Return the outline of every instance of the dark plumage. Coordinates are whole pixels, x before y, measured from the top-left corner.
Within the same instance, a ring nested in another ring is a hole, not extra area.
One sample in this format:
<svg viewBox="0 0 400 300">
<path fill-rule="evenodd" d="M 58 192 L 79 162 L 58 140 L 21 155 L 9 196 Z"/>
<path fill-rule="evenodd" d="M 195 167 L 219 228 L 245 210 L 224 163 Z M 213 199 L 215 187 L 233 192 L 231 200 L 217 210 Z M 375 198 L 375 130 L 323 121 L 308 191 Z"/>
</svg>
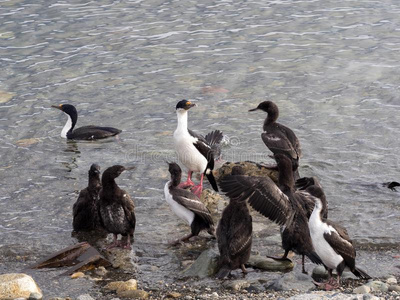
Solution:
<svg viewBox="0 0 400 300">
<path fill-rule="evenodd" d="M 120 165 L 115 165 L 110 167 L 103 172 L 102 179 L 102 188 L 100 192 L 99 210 L 101 223 L 108 233 L 114 233 L 114 242 L 109 247 L 121 246 L 124 248 L 131 249 L 130 242 L 131 244 L 130 238 L 134 235 L 136 220 L 134 210 L 134 203 L 133 201 L 127 192 L 119 188 L 115 181 L 115 180 L 123 171 L 132 169 L 134 168 L 126 168 Z M 117 239 L 117 234 L 121 234 L 122 236 L 127 238 L 125 245 L 122 245 Z"/>
<path fill-rule="evenodd" d="M 388 182 L 383 184 L 383 186 L 385 186 L 393 191 L 396 191 L 396 187 L 400 186 L 400 183 L 394 181 L 392 182 Z"/>
<path fill-rule="evenodd" d="M 198 197 L 189 191 L 178 187 L 181 180 L 182 171 L 178 164 L 174 163 L 169 163 L 169 171 L 171 175 L 171 180 L 166 183 L 164 190 L 166 200 L 171 207 L 172 211 L 179 217 L 187 222 L 191 228 L 191 232 L 192 233 L 172 243 L 177 244 L 186 241 L 192 237 L 198 235 L 203 230 L 207 230 L 209 234 L 214 235 L 214 223 L 212 219 L 211 214 L 207 207 L 202 203 Z"/>
<path fill-rule="evenodd" d="M 306 194 L 309 194 L 317 198 L 321 199 L 323 204 L 322 211 L 322 215 L 324 219 L 328 219 L 328 203 L 325 194 L 319 181 L 316 177 L 304 177 L 297 180 L 296 181 L 295 185 L 297 189 L 301 190 L 305 190 Z M 309 218 L 314 208 L 315 204 L 314 198 L 304 197 L 304 205 L 307 212 L 307 218 Z M 302 193 L 301 191 L 297 192 Z"/>
<path fill-rule="evenodd" d="M 271 101 L 263 101 L 255 108 L 248 111 L 261 110 L 268 113 L 267 117 L 264 122 L 263 129 L 264 132 L 261 135 L 263 141 L 268 148 L 275 154 L 284 154 L 288 156 L 291 160 L 292 164 L 292 168 L 294 172 L 295 179 L 299 178 L 297 169 L 299 165 L 299 160 L 301 156 L 301 150 L 300 143 L 293 131 L 289 128 L 277 122 L 276 122 L 279 116 L 279 110 L 276 104 Z"/>
<path fill-rule="evenodd" d="M 230 203 L 224 209 L 217 228 L 217 238 L 220 255 L 220 262 L 219 260 L 220 269 L 216 276 L 221 279 L 228 275 L 234 269 L 241 268 L 244 274 L 247 273 L 245 266 L 250 256 L 252 241 L 252 218 L 250 214 L 245 200 L 230 199 Z M 238 175 L 243 174 L 242 170 L 233 168 L 232 175 Z"/>
<path fill-rule="evenodd" d="M 311 202 L 315 202 L 315 197 L 305 191 L 295 191 L 291 160 L 284 154 L 276 154 L 275 158 L 278 164 L 279 172 L 279 189 L 269 177 L 258 177 L 238 175 L 234 175 L 226 176 L 221 180 L 220 187 L 230 199 L 243 200 L 248 199 L 249 204 L 257 211 L 277 224 L 282 225 L 281 229 L 282 233 L 282 246 L 285 251 L 284 256 L 280 259 L 287 259 L 288 252 L 291 250 L 303 256 L 303 272 L 305 272 L 304 265 L 304 255 L 308 256 L 314 263 L 320 264 L 322 262 L 314 251 L 308 227 L 308 222 L 306 206 L 304 203 Z"/>
<path fill-rule="evenodd" d="M 77 201 L 73 204 L 73 228 L 75 232 L 84 231 L 89 231 L 93 230 L 98 229 L 100 225 L 99 221 L 98 210 L 99 193 L 101 188 L 100 175 L 100 167 L 96 164 L 92 164 L 88 173 L 89 177 L 88 187 L 80 191 Z"/>
<path fill-rule="evenodd" d="M 121 130 L 111 127 L 102 127 L 90 125 L 77 128 L 74 130 L 78 118 L 78 114 L 76 109 L 73 105 L 67 104 L 60 104 L 59 106 L 53 105 L 52 107 L 60 110 L 67 114 L 68 118 L 67 122 L 64 127 L 61 133 L 61 137 L 73 140 L 94 140 L 106 138 L 112 136 L 119 134 Z"/>
<path fill-rule="evenodd" d="M 354 275 L 360 278 L 367 279 L 371 278 L 366 272 L 358 268 L 355 264 L 356 252 L 352 242 L 345 228 L 329 220 L 324 220 L 322 214 L 323 204 L 321 199 L 317 198 L 314 209 L 309 220 L 309 228 L 311 237 L 315 250 L 328 270 L 330 279 L 328 282 L 323 284 L 326 289 L 330 289 L 333 287 L 338 287 L 340 284 L 340 277 L 347 266 Z M 332 277 L 332 271 L 334 268 L 337 272 L 338 276 L 335 283 Z"/>
</svg>

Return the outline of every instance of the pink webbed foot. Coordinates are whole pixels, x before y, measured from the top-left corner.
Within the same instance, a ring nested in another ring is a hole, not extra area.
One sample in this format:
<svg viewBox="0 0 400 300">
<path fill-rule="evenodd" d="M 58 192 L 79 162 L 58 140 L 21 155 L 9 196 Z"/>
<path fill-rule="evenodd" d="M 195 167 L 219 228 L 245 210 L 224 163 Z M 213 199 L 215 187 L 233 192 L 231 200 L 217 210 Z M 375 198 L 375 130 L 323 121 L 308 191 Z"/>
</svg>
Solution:
<svg viewBox="0 0 400 300">
<path fill-rule="evenodd" d="M 195 186 L 195 184 L 190 180 L 185 181 L 187 182 L 183 182 L 178 185 L 179 188 L 184 189 L 189 188 Z"/>
<path fill-rule="evenodd" d="M 197 196 L 197 197 L 201 198 L 202 190 L 203 189 L 202 185 L 198 185 L 194 187 L 191 190 L 191 192 Z"/>
</svg>

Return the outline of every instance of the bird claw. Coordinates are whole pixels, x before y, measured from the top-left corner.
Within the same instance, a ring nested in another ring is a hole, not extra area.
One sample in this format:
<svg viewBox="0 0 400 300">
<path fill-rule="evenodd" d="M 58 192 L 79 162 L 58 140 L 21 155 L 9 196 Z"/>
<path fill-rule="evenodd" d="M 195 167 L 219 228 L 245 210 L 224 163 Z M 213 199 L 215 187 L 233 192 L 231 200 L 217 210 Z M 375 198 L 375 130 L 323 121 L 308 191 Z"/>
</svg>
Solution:
<svg viewBox="0 0 400 300">
<path fill-rule="evenodd" d="M 202 190 L 202 186 L 199 185 L 194 187 L 191 190 L 191 192 L 197 196 L 197 197 L 201 198 Z"/>
</svg>

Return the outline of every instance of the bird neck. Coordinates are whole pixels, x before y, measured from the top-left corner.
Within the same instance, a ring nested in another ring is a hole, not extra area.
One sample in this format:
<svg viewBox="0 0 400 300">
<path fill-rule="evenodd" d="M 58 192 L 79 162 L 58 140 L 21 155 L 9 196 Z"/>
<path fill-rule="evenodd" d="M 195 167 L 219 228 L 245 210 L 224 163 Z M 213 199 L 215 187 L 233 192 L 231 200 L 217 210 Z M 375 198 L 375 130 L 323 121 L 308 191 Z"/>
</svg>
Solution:
<svg viewBox="0 0 400 300">
<path fill-rule="evenodd" d="M 171 177 L 170 186 L 172 187 L 176 187 L 180 184 L 181 180 L 181 174 L 177 175 L 172 175 Z"/>
<path fill-rule="evenodd" d="M 68 133 L 72 132 L 73 129 L 76 123 L 77 119 L 78 118 L 71 118 L 71 117 L 68 113 L 67 115 L 68 119 L 63 129 L 62 128 L 61 137 L 63 138 L 67 138 Z"/>
<path fill-rule="evenodd" d="M 271 124 L 276 122 L 279 116 L 279 111 L 276 109 L 277 110 L 273 109 L 269 111 L 267 117 L 264 122 L 264 127 Z"/>
<path fill-rule="evenodd" d="M 278 181 L 281 188 L 282 189 L 284 188 L 288 190 L 294 190 L 294 180 L 292 168 L 291 163 L 279 163 L 278 166 L 279 172 L 279 176 Z"/>
<path fill-rule="evenodd" d="M 97 174 L 95 175 L 89 176 L 89 181 L 88 186 L 90 190 L 99 190 L 101 186 L 101 184 L 99 176 Z"/>
<path fill-rule="evenodd" d="M 185 110 L 177 110 L 177 116 L 178 122 L 177 127 L 177 131 L 187 131 L 188 121 L 188 112 Z"/>
<path fill-rule="evenodd" d="M 322 215 L 322 209 L 323 203 L 322 205 L 321 199 L 317 198 L 316 197 L 315 204 L 314 208 L 310 217 L 310 221 L 312 220 L 316 221 L 317 220 L 322 220 L 323 216 Z"/>
</svg>

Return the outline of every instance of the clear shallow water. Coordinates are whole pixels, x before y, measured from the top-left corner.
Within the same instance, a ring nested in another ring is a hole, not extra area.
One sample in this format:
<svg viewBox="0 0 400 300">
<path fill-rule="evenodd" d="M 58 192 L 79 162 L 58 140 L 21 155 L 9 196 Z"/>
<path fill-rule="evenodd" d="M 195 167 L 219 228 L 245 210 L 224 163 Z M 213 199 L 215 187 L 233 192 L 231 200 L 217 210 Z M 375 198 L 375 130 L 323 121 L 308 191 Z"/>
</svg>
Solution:
<svg viewBox="0 0 400 300">
<path fill-rule="evenodd" d="M 0 91 L 15 95 L 11 100 L 0 104 L 1 163 L 0 168 L 0 244 L 30 249 L 35 253 L 55 251 L 74 242 L 71 236 L 71 209 L 79 190 L 86 186 L 88 167 L 95 162 L 105 168 L 114 164 L 137 165 L 137 170 L 122 175 L 117 181 L 136 198 L 137 218 L 136 244 L 158 249 L 160 258 L 168 252 L 163 244 L 188 230 L 183 225 L 176 229 L 177 224 L 163 198 L 163 188 L 168 176 L 165 161 L 175 159 L 171 135 L 176 126 L 175 103 L 184 98 L 197 100 L 199 106 L 189 112 L 189 126 L 204 134 L 218 127 L 231 138 L 231 144 L 224 149 L 224 160 L 269 161 L 268 152 L 260 138 L 264 114 L 260 112 L 248 113 L 248 109 L 267 99 L 275 101 L 281 110 L 280 122 L 292 128 L 300 139 L 304 152 L 300 170 L 302 175 L 315 175 L 320 178 L 328 197 L 332 219 L 343 222 L 358 243 L 399 245 L 400 232 L 399 194 L 381 187 L 382 182 L 399 180 L 398 132 L 400 120 L 399 79 L 400 44 L 399 5 L 389 1 L 235 1 L 150 1 L 46 1 L 45 5 L 30 1 L 0 1 Z M 78 125 L 111 125 L 123 130 L 119 140 L 71 143 L 59 138 L 66 117 L 49 106 L 61 103 L 75 104 L 80 114 Z M 165 277 L 174 269 L 165 265 L 158 276 Z M 13 266 L 6 266 L 3 271 L 13 271 Z"/>
</svg>

